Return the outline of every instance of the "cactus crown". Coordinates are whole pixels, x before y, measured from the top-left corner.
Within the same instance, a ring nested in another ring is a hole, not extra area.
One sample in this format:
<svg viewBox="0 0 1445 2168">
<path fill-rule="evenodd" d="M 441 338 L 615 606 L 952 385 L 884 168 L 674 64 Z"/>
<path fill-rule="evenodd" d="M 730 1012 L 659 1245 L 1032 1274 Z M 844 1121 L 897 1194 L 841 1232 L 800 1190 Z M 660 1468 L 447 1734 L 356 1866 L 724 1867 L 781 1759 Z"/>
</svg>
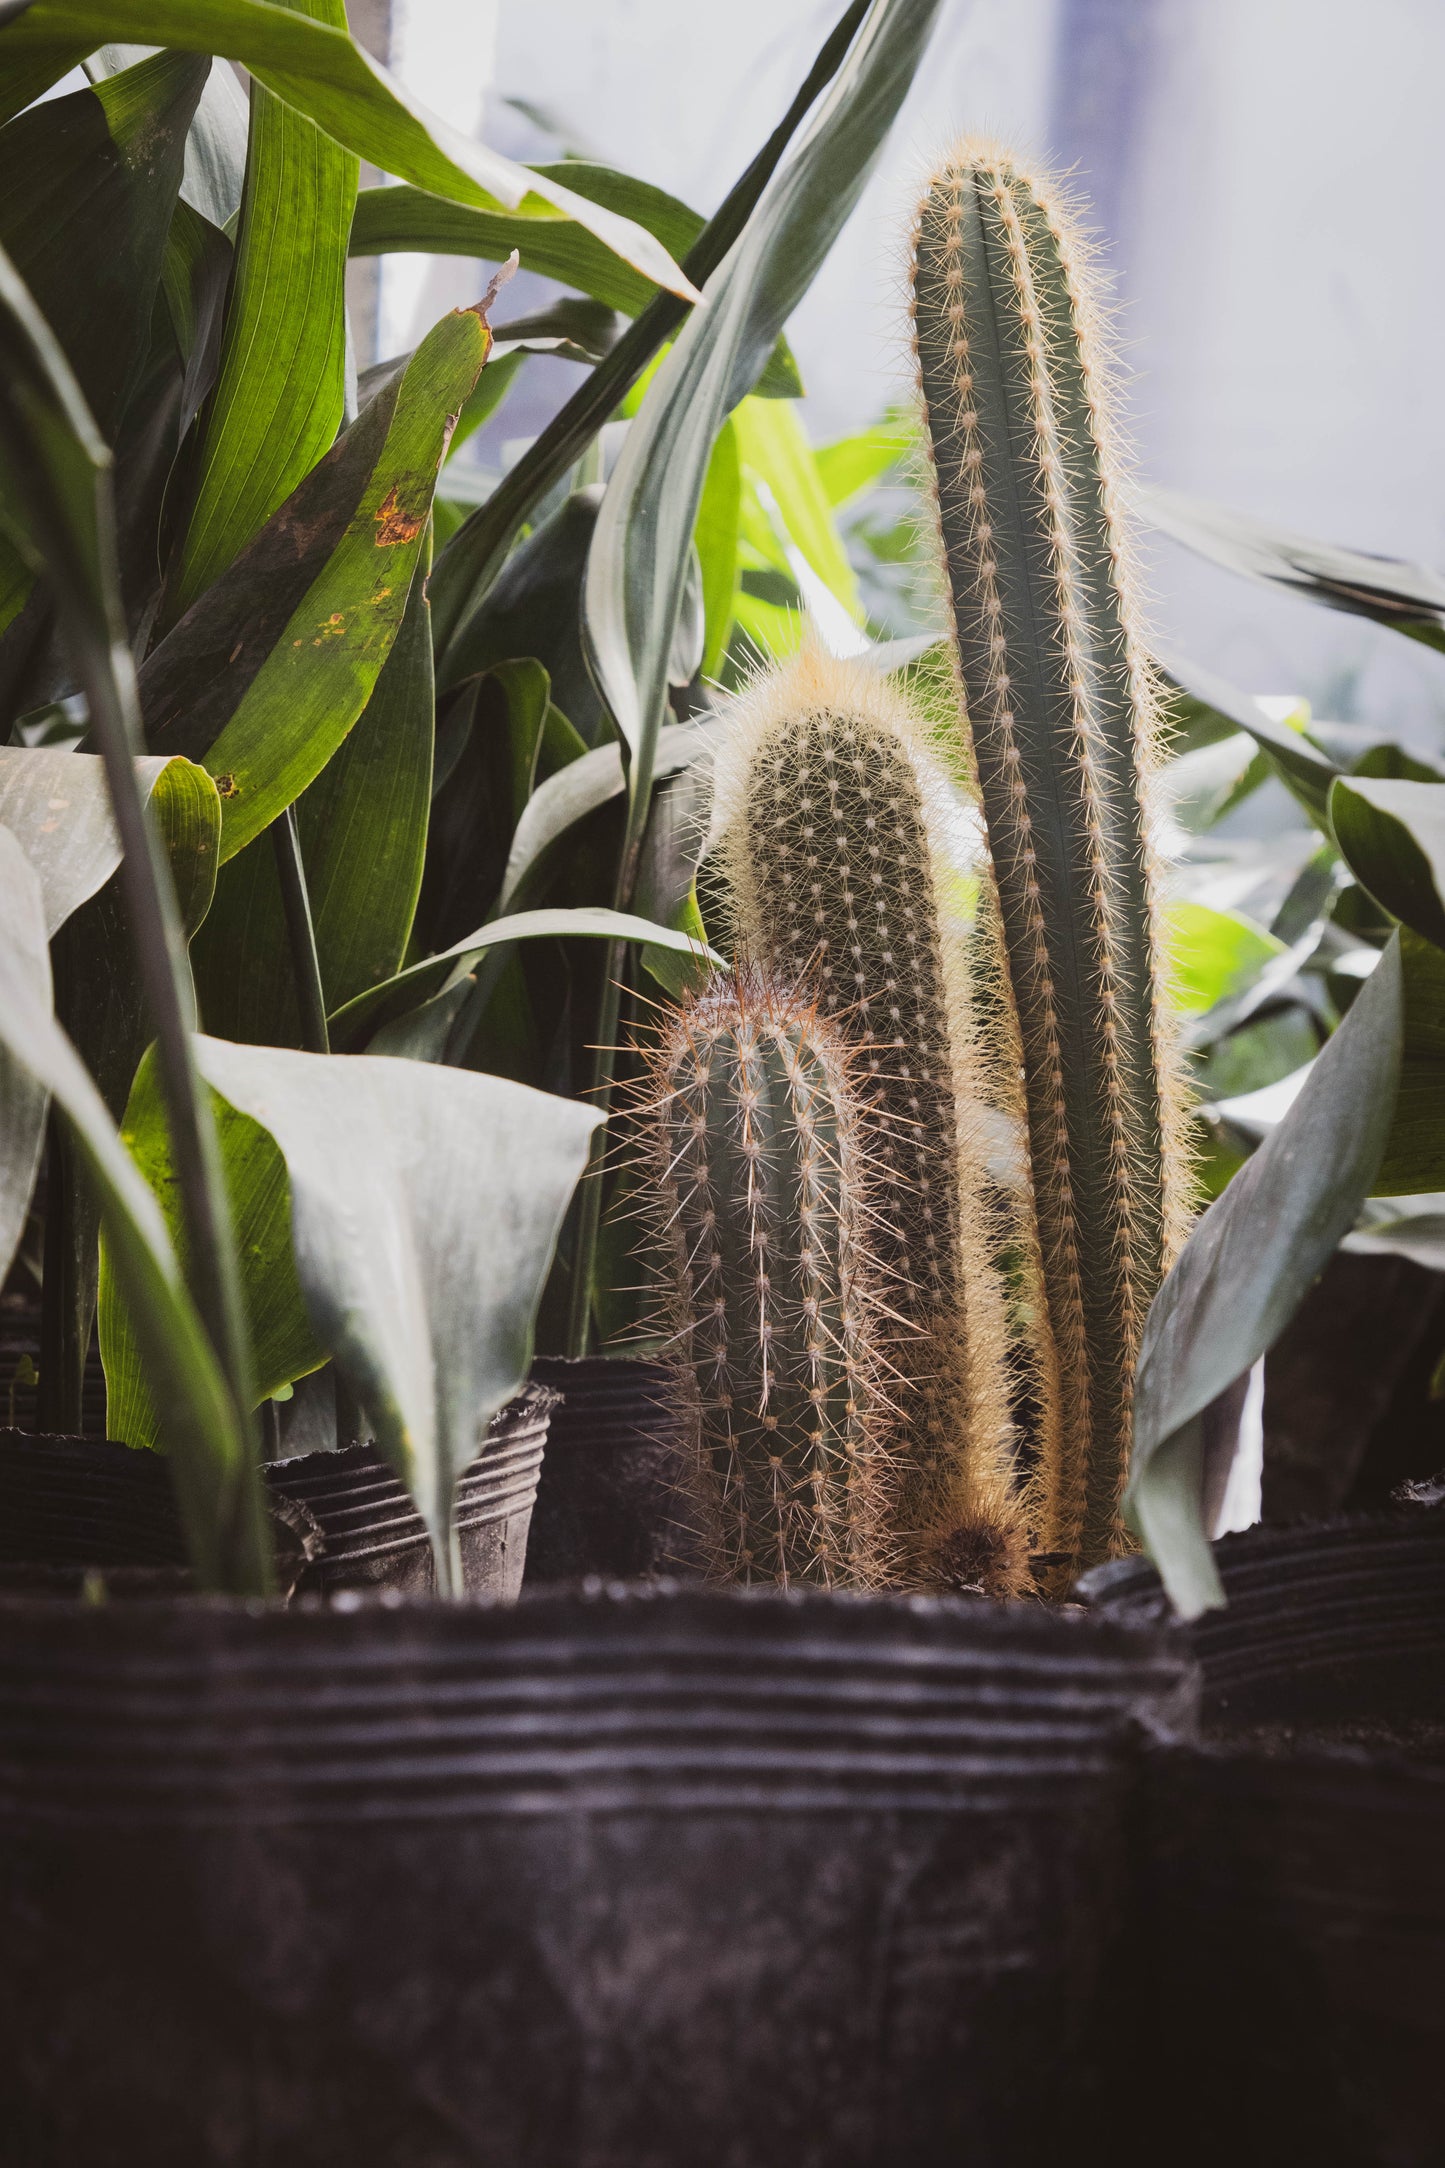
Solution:
<svg viewBox="0 0 1445 2168">
<path fill-rule="evenodd" d="M 956 639 L 959 710 L 985 819 L 996 890 L 1001 963 L 1010 991 L 1033 1180 L 1041 1438 L 1033 1507 L 1043 1548 L 1058 1555 L 1057 1582 L 1120 1547 L 1133 1366 L 1146 1311 L 1188 1218 L 1181 1140 L 1183 1098 L 1165 1016 L 1144 796 L 1157 738 L 1156 700 L 1133 626 L 1130 574 L 1114 494 L 1095 302 L 1081 244 L 1050 195 L 993 146 L 965 143 L 927 185 L 915 229 L 913 316 L 920 387 L 933 468 L 940 540 Z"/>
<path fill-rule="evenodd" d="M 888 1412 L 878 1337 L 879 1303 L 867 1260 L 868 1178 L 852 1051 L 812 1008 L 752 968 L 742 968 L 665 1017 L 653 1049 L 650 1116 L 676 1338 L 686 1359 L 696 1431 L 696 1509 L 719 1579 L 826 1587 L 880 1585 L 890 1573 L 886 1529 L 891 1470 L 886 1444 Z"/>
<path fill-rule="evenodd" d="M 951 791 L 906 701 L 872 670 L 807 651 L 739 701 L 717 759 L 713 831 L 733 896 L 739 944 L 771 973 L 808 990 L 858 1048 L 872 1121 L 869 1143 L 878 1181 L 868 1238 L 896 1324 L 889 1353 L 908 1380 L 893 1513 L 899 1576 L 914 1585 L 965 1584 L 1010 1594 L 1027 1584 L 1027 1545 L 1013 1468 L 1003 1291 L 994 1257 L 1000 1233 L 986 1165 L 988 1136 L 966 950 L 973 936 L 967 812 Z"/>
</svg>

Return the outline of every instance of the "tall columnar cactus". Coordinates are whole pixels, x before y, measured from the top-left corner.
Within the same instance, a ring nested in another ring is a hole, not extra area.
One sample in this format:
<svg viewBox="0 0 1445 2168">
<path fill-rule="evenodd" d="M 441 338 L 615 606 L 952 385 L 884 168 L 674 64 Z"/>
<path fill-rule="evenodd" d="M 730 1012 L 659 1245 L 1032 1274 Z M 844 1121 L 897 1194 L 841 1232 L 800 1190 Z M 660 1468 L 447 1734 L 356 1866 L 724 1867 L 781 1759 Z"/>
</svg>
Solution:
<svg viewBox="0 0 1445 2168">
<path fill-rule="evenodd" d="M 719 1579 L 823 1587 L 876 1586 L 888 1577 L 886 1509 L 890 1481 L 884 1372 L 877 1345 L 878 1297 L 867 1268 L 868 1178 L 851 1051 L 811 1007 L 752 971 L 715 983 L 664 1021 L 653 1056 L 651 1119 L 677 1344 L 689 1367 L 696 1429 L 697 1515 Z"/>
<path fill-rule="evenodd" d="M 1039 1347 L 1043 1413 L 1036 1505 L 1042 1547 L 1059 1555 L 1056 1581 L 1120 1548 L 1119 1503 L 1127 1465 L 1133 1367 L 1147 1307 L 1182 1232 L 1187 1206 L 1180 1148 L 1181 1104 L 1162 1001 L 1144 798 L 1157 728 L 1153 690 L 1134 627 L 1102 386 L 1097 311 L 1081 246 L 1048 194 L 997 148 L 965 143 L 932 178 L 919 209 L 914 246 L 914 333 L 957 654 L 960 705 L 986 821 L 1030 1140 L 1042 1301 Z"/>
<path fill-rule="evenodd" d="M 859 1049 L 871 1116 L 870 1153 L 878 1180 L 868 1235 L 894 1325 L 887 1352 L 900 1378 L 897 1483 L 892 1512 L 897 1577 L 912 1586 L 976 1586 L 1001 1595 L 1031 1588 L 1025 1520 L 1013 1463 L 1002 1284 L 995 1259 L 999 1233 L 969 989 L 969 861 L 956 804 L 906 703 L 874 671 L 811 652 L 759 682 L 737 706 L 717 759 L 714 828 L 733 898 L 739 947 L 768 971 L 809 991 Z"/>
</svg>

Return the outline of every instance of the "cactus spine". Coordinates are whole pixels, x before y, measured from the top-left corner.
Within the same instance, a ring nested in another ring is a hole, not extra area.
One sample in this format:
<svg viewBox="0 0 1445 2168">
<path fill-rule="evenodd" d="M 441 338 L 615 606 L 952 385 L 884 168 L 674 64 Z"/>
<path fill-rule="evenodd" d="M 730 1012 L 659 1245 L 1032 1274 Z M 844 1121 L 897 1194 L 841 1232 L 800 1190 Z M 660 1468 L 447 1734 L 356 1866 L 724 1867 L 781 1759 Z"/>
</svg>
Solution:
<svg viewBox="0 0 1445 2168">
<path fill-rule="evenodd" d="M 830 1587 L 876 1585 L 885 1578 L 884 1512 L 889 1476 L 874 1294 L 868 1284 L 866 1175 L 851 1051 L 805 1003 L 748 970 L 713 985 L 664 1021 L 653 1057 L 652 1119 L 677 1339 L 686 1354 L 696 1426 L 696 1502 L 717 1578 L 730 1581 Z"/>
<path fill-rule="evenodd" d="M 897 1486 L 892 1509 L 896 1576 L 911 1586 L 972 1586 L 1007 1595 L 1030 1588 L 1027 1532 L 1014 1474 L 1002 1284 L 993 1259 L 997 1231 L 989 1223 L 984 1124 L 968 991 L 968 918 L 945 917 L 940 905 L 967 875 L 967 857 L 949 833 L 950 792 L 906 703 L 873 671 L 810 652 L 757 684 L 737 708 L 717 761 L 713 828 L 734 901 L 738 947 L 783 980 L 806 988 L 859 1048 L 867 1082 L 877 1186 L 867 1243 L 879 1262 L 881 1293 L 896 1324 L 887 1353 L 901 1375 Z"/>
<path fill-rule="evenodd" d="M 1017 1026 L 1037 1228 L 1041 1426 L 1034 1504 L 1042 1548 L 1060 1555 L 1054 1584 L 1121 1547 L 1119 1502 L 1126 1473 L 1133 1365 L 1146 1312 L 1187 1217 L 1180 1144 L 1182 1102 L 1163 1009 L 1144 797 L 1157 729 L 1152 685 L 1132 626 L 1127 563 L 1114 500 L 1095 311 L 1080 245 L 1045 191 L 993 147 L 964 144 L 927 186 L 914 235 L 913 326 L 957 655 L 960 704 L 987 827 L 1005 966 Z"/>
</svg>

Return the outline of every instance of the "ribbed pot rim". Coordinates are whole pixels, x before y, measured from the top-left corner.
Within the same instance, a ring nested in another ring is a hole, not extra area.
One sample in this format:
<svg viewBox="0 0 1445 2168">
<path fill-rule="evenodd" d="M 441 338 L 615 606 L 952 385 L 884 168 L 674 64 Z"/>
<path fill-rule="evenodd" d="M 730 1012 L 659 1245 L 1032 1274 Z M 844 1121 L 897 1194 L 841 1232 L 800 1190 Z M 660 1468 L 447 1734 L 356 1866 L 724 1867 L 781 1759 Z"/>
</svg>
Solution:
<svg viewBox="0 0 1445 2168">
<path fill-rule="evenodd" d="M 596 1583 L 507 1605 L 405 1598 L 303 1599 L 288 1610 L 198 1597 L 117 1606 L 112 1634 L 79 1608 L 0 1594 L 0 1822 L 356 1820 L 609 1811 L 993 1811 L 1042 1805 L 1120 1778 L 1122 1743 L 1135 1710 L 1188 1696 L 1193 1675 L 1175 1647 L 1133 1627 L 943 1599 L 718 1593 L 664 1584 L 646 1588 Z"/>
</svg>

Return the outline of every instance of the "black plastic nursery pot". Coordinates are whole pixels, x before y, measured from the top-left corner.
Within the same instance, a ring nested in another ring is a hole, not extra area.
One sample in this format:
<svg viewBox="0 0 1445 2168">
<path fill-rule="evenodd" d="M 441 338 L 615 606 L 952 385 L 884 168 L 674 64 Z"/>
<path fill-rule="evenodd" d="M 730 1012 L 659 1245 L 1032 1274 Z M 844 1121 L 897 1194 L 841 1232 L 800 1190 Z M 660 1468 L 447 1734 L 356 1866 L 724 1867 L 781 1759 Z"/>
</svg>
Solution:
<svg viewBox="0 0 1445 2168">
<path fill-rule="evenodd" d="M 591 1357 L 581 1359 L 539 1358 L 533 1365 L 533 1380 L 561 1396 L 554 1409 L 528 1545 L 527 1586 L 598 1576 L 633 1580 L 700 1572 L 700 1554 L 685 1502 L 683 1421 L 674 1366 L 654 1359 Z"/>
<path fill-rule="evenodd" d="M 934 2168 L 1052 2161 L 1113 2117 L 1134 1715 L 1184 1721 L 1195 1681 L 1176 1646 L 1106 1620 L 950 1600 L 731 1595 L 665 1585 L 527 1596 L 516 1606 L 309 1598 L 287 1610 L 198 1600 L 101 1606 L 0 1598 L 0 2129 L 22 2168 L 201 2168 L 202 2163 L 365 2168 Z"/>
<path fill-rule="evenodd" d="M 183 1571 L 186 1555 L 168 1470 L 162 1457 L 97 1438 L 66 1438 L 0 1431 L 0 1579 L 51 1572 L 63 1586 L 81 1569 L 105 1577 L 118 1568 L 117 1593 L 132 1587 L 134 1569 Z M 265 1479 L 272 1501 L 281 1585 L 287 1592 L 385 1588 L 408 1594 L 430 1594 L 435 1588 L 435 1557 L 425 1528 L 394 1472 L 371 1444 L 266 1464 Z M 493 1421 L 485 1448 L 460 1480 L 456 1510 L 465 1586 L 470 1592 L 512 1600 L 520 1591 L 528 1528 L 554 1396 L 531 1385 Z"/>
<path fill-rule="evenodd" d="M 1202 1743 L 1166 1734 L 1145 1759 L 1149 1951 L 1146 2005 L 1159 2029 L 1139 2042 L 1133 2081 L 1156 2079 L 1160 2096 L 1151 2117 L 1162 2155 L 1179 2164 L 1309 2162 L 1312 2168 L 1436 2168 L 1445 2156 L 1445 1511 L 1246 1532 L 1215 1547 L 1229 1607 L 1207 1615 L 1189 1631 L 1203 1674 Z M 1109 1614 L 1141 1624 L 1159 1619 L 1166 1606 L 1152 1570 L 1133 1560 L 1086 1577 L 1085 1592 Z"/>
</svg>

